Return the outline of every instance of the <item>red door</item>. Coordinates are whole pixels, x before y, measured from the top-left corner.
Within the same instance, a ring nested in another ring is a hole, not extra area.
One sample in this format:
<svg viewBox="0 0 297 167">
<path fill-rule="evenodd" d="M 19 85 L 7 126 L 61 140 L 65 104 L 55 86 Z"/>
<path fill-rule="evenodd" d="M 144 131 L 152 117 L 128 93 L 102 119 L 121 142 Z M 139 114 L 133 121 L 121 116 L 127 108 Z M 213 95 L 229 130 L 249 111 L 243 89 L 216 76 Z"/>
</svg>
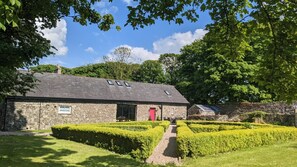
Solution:
<svg viewBox="0 0 297 167">
<path fill-rule="evenodd" d="M 150 118 L 153 122 L 155 120 L 156 110 L 155 108 L 150 108 L 149 112 L 150 114 Z"/>
</svg>

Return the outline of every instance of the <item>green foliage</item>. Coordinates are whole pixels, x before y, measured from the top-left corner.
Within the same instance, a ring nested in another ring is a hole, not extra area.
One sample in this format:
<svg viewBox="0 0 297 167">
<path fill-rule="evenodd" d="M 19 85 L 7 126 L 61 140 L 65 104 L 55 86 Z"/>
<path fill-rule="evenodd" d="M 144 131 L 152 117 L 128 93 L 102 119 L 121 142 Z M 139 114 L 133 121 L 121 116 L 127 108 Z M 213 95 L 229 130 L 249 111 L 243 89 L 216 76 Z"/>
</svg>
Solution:
<svg viewBox="0 0 297 167">
<path fill-rule="evenodd" d="M 231 151 L 237 150 L 245 148 L 250 148 L 259 146 L 272 144 L 280 142 L 293 141 L 291 140 L 297 141 L 297 129 L 295 128 L 284 127 L 268 128 L 252 129 L 225 131 L 214 132 L 204 133 L 193 133 L 185 124 L 181 126 L 178 126 L 177 131 L 178 138 L 177 139 L 179 155 L 183 158 L 187 156 L 195 157 L 214 154 Z"/>
<path fill-rule="evenodd" d="M 54 54 L 51 49 L 56 49 L 50 45 L 50 41 L 43 37 L 40 32 L 40 29 L 49 28 L 53 28 L 57 26 L 57 21 L 64 17 L 69 17 L 73 18 L 73 21 L 83 25 L 92 24 L 96 24 L 100 30 L 108 31 L 114 23 L 113 15 L 107 14 L 103 15 L 91 6 L 100 1 L 101 0 L 81 0 L 75 1 L 61 0 L 57 1 L 47 0 L 39 1 L 41 0 L 0 0 L 0 57 L 1 60 L 0 64 L 2 73 L 11 73 L 13 76 L 8 78 L 0 77 L 0 83 L 6 83 L 13 86 L 7 86 L 3 89 L 0 89 L 0 95 L 7 94 L 8 91 L 15 92 L 21 89 L 23 90 L 27 90 L 26 86 L 23 86 L 26 88 L 15 89 L 15 87 L 21 87 L 23 84 L 17 84 L 22 76 L 18 73 L 17 69 L 28 67 L 33 65 L 37 65 L 40 59 L 49 55 Z M 26 83 L 26 85 L 34 85 L 31 80 L 25 80 L 31 83 Z M 22 83 L 25 81 L 21 80 Z M 14 77 L 18 75 L 19 77 Z"/>
<path fill-rule="evenodd" d="M 133 80 L 142 82 L 155 83 L 163 83 L 165 80 L 164 72 L 163 71 L 162 66 L 158 61 L 152 60 L 147 60 L 141 64 L 139 70 L 135 72 L 133 76 Z"/>
<path fill-rule="evenodd" d="M 257 90 L 259 87 L 252 84 L 250 80 L 246 85 L 241 83 L 237 84 L 237 80 L 242 81 L 251 74 L 243 75 L 241 79 L 238 73 L 238 69 L 242 74 L 242 70 L 252 64 L 243 60 L 247 55 L 251 54 L 254 60 L 258 60 L 259 65 L 257 69 L 249 70 L 245 73 L 252 72 L 257 76 L 252 82 L 255 82 L 271 92 L 273 100 L 284 100 L 291 102 L 297 99 L 297 89 L 295 85 L 297 84 L 297 75 L 296 64 L 297 58 L 296 54 L 297 50 L 297 14 L 296 16 L 297 3 L 293 0 L 279 1 L 263 0 L 259 1 L 247 0 L 231 1 L 233 0 L 217 1 L 204 1 L 200 0 L 186 1 L 169 1 L 150 0 L 152 1 L 139 0 L 136 6 L 128 6 L 129 12 L 127 24 L 135 28 L 147 26 L 155 23 L 155 20 L 159 19 L 180 24 L 187 20 L 194 22 L 198 21 L 200 11 L 209 13 L 212 22 L 207 25 L 208 35 L 213 42 L 210 47 L 217 54 L 214 58 L 220 61 L 228 60 L 226 66 L 232 66 L 232 64 L 238 64 L 230 71 L 223 72 L 232 75 L 236 75 L 229 88 L 230 92 L 235 94 L 233 100 L 241 99 L 246 100 L 249 93 L 252 102 L 254 100 L 254 96 L 264 98 L 270 98 L 266 92 L 261 92 L 262 89 Z M 209 75 L 213 75 L 208 80 L 218 81 L 222 79 L 220 70 L 214 67 L 209 69 Z M 206 94 L 206 96 L 216 96 L 216 93 L 223 93 L 221 92 L 215 92 L 211 94 Z M 222 70 L 224 70 L 224 66 L 217 66 Z M 196 83 L 193 79 L 189 81 Z M 194 74 L 189 71 L 189 75 Z M 221 90 L 220 87 L 215 89 Z"/>
<path fill-rule="evenodd" d="M 153 151 L 154 148 L 158 143 L 162 137 L 166 125 L 168 128 L 169 122 L 159 122 L 155 123 L 151 122 L 140 122 L 139 125 L 153 125 L 160 124 L 156 126 L 145 131 L 136 131 L 124 130 L 119 128 L 115 128 L 115 125 L 121 126 L 121 123 L 99 124 L 66 125 L 57 125 L 52 127 L 53 135 L 58 138 L 71 140 L 95 146 L 104 148 L 115 152 L 125 154 L 129 154 L 134 158 L 143 160 L 149 157 Z M 135 128 L 136 126 L 130 122 L 125 124 L 129 124 L 129 126 L 134 125 Z"/>
<path fill-rule="evenodd" d="M 228 130 L 247 129 L 243 126 L 239 126 L 223 125 L 206 125 L 194 124 L 190 124 L 189 127 L 194 133 L 207 132 L 214 132 Z"/>
<path fill-rule="evenodd" d="M 129 64 L 117 62 L 107 62 L 105 63 L 91 64 L 89 65 L 72 68 L 61 67 L 62 69 L 62 74 L 65 74 L 79 76 L 93 77 L 102 78 L 114 79 L 123 80 L 132 80 L 133 71 L 134 72 L 138 69 L 140 65 L 136 64 Z M 57 69 L 56 65 L 52 65 L 48 64 L 50 65 L 39 65 L 35 67 L 31 67 L 30 69 L 35 72 L 39 72 L 41 73 L 43 72 L 56 73 Z"/>
<path fill-rule="evenodd" d="M 0 84 L 0 102 L 7 96 L 13 96 L 19 94 L 23 95 L 28 91 L 35 86 L 36 82 L 36 80 L 33 76 L 33 73 L 16 71 L 15 69 L 8 69 L 4 67 L 0 67 L 0 77 L 1 75 Z"/>
<path fill-rule="evenodd" d="M 248 124 L 246 123 L 248 122 L 229 122 L 213 121 L 183 121 L 188 125 L 196 124 L 207 125 L 222 125 L 239 126 L 249 126 L 245 124 Z M 249 124 L 252 126 L 257 127 L 276 127 L 276 126 L 269 124 L 263 124 L 253 123 L 247 123 Z"/>
<path fill-rule="evenodd" d="M 167 54 L 161 54 L 159 58 L 159 62 L 163 65 L 163 67 L 165 70 L 166 83 L 170 84 L 171 85 L 175 85 L 179 80 L 179 68 L 180 64 L 178 60 L 179 55 L 177 54 L 169 53 Z"/>
<path fill-rule="evenodd" d="M 244 116 L 248 117 L 244 120 L 250 122 L 254 122 L 261 123 L 265 121 L 263 121 L 264 117 L 268 114 L 267 113 L 263 111 L 260 111 L 256 110 L 258 111 L 248 112 L 243 114 L 243 116 Z"/>
<path fill-rule="evenodd" d="M 195 103 L 199 103 L 214 104 L 230 102 L 253 101 L 259 101 L 266 100 L 269 96 L 263 87 L 260 87 L 255 81 L 255 72 L 258 68 L 256 58 L 253 58 L 247 54 L 237 58 L 233 58 L 217 52 L 213 46 L 215 42 L 208 34 L 203 40 L 198 41 L 186 46 L 181 50 L 181 54 L 179 60 L 181 63 L 180 72 L 184 81 L 178 84 L 177 88 L 182 91 L 185 91 L 185 96 L 191 101 Z"/>
<path fill-rule="evenodd" d="M 30 67 L 30 70 L 34 71 L 32 72 L 45 73 L 43 72 L 48 73 L 57 73 L 58 69 L 57 65 L 47 64 L 42 64 L 44 65 L 33 66 L 35 67 Z M 65 74 L 70 73 L 71 69 L 65 67 L 61 67 L 62 71 L 61 70 L 62 74 Z"/>
<path fill-rule="evenodd" d="M 19 11 L 21 6 L 21 2 L 18 0 L 2 0 L 4 1 L 0 1 L 0 12 L 1 10 L 0 17 L 0 29 L 4 30 L 5 32 L 6 28 L 6 24 L 7 25 L 14 27 L 17 27 L 18 21 L 17 14 Z"/>
</svg>

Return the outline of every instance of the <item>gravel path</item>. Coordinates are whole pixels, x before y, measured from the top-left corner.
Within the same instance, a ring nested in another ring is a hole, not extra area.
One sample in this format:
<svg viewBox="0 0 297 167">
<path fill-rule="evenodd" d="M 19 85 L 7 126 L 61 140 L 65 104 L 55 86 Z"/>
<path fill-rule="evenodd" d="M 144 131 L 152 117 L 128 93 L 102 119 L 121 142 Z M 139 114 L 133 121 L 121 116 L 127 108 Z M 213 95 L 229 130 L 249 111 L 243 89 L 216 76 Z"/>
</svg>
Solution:
<svg viewBox="0 0 297 167">
<path fill-rule="evenodd" d="M 155 149 L 152 154 L 146 161 L 148 163 L 163 165 L 165 165 L 169 163 L 177 165 L 180 165 L 180 163 L 179 159 L 177 155 L 177 151 L 176 134 L 176 125 L 170 125 L 166 132 L 165 132 L 163 137 Z"/>
</svg>

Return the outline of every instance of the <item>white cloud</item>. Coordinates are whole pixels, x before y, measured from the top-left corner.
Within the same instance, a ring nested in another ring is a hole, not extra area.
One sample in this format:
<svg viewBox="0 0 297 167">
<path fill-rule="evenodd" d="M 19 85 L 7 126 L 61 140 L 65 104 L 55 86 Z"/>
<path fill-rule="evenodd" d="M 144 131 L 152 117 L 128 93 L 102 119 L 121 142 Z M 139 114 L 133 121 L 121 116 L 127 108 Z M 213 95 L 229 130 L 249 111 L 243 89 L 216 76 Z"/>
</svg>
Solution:
<svg viewBox="0 0 297 167">
<path fill-rule="evenodd" d="M 142 47 L 135 47 L 127 45 L 121 45 L 116 47 L 109 51 L 109 53 L 105 56 L 107 56 L 109 60 L 115 60 L 114 55 L 112 55 L 112 53 L 116 48 L 121 47 L 126 47 L 131 49 L 131 59 L 127 61 L 134 63 L 142 63 L 143 61 L 150 60 L 156 60 L 159 58 L 160 54 L 169 53 L 180 53 L 180 49 L 184 46 L 190 44 L 196 40 L 198 39 L 202 39 L 207 32 L 208 31 L 206 31 L 202 29 L 196 29 L 194 33 L 190 32 L 180 33 L 175 33 L 172 35 L 162 39 L 156 40 L 158 41 L 153 42 L 153 51 L 150 51 Z M 102 58 L 98 58 L 96 62 L 103 62 Z"/>
<path fill-rule="evenodd" d="M 134 0 L 121 0 L 128 5 L 131 5 L 133 1 Z"/>
<path fill-rule="evenodd" d="M 95 5 L 95 7 L 102 8 L 106 7 L 106 2 L 104 1 L 99 1 L 101 2 L 96 2 Z"/>
<path fill-rule="evenodd" d="M 85 49 L 86 52 L 91 53 L 95 53 L 95 50 L 91 47 L 89 47 Z"/>
<path fill-rule="evenodd" d="M 135 63 L 142 63 L 143 61 L 150 60 L 157 60 L 159 58 L 159 54 L 157 54 L 153 53 L 142 47 L 134 47 L 127 45 L 120 45 L 111 50 L 110 51 L 107 55 L 106 55 L 110 61 L 115 60 L 115 55 L 112 54 L 112 53 L 116 48 L 121 47 L 126 47 L 130 49 L 131 49 L 131 57 L 128 61 L 128 62 Z M 96 61 L 98 62 L 99 61 L 100 63 L 101 59 L 100 59 Z"/>
<path fill-rule="evenodd" d="M 153 43 L 153 49 L 154 53 L 160 54 L 169 53 L 180 53 L 180 49 L 184 46 L 190 44 L 196 40 L 197 39 L 202 39 L 207 32 L 206 30 L 200 29 L 195 29 L 197 30 L 193 33 L 190 31 L 183 33 L 175 33 L 172 35 L 168 37 L 161 39 L 158 40 Z"/>
<path fill-rule="evenodd" d="M 68 51 L 68 47 L 66 45 L 67 28 L 67 24 L 65 20 L 63 19 L 61 19 L 61 20 L 57 22 L 57 27 L 50 29 L 45 29 L 41 30 L 39 29 L 43 34 L 44 35 L 42 36 L 51 41 L 51 45 L 55 47 L 58 50 L 51 50 L 57 55 L 66 55 Z M 41 26 L 42 23 L 38 22 L 40 23 L 37 23 L 38 26 Z"/>
<path fill-rule="evenodd" d="M 107 14 L 114 14 L 118 12 L 118 7 L 116 6 L 112 6 L 110 7 L 106 7 L 106 8 L 101 10 L 100 13 L 104 15 Z"/>
</svg>

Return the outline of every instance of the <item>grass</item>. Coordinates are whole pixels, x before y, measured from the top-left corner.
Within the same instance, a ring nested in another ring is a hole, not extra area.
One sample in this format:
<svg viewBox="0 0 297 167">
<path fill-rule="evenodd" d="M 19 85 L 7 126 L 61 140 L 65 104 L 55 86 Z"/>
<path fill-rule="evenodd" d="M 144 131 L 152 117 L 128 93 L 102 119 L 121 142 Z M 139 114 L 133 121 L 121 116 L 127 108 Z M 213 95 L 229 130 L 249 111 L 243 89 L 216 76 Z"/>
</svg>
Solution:
<svg viewBox="0 0 297 167">
<path fill-rule="evenodd" d="M 51 129 L 46 129 L 48 130 L 22 130 L 19 132 L 26 132 L 39 133 L 51 133 L 52 132 Z"/>
<path fill-rule="evenodd" d="M 28 136 L 0 136 L 0 162 L 1 166 L 10 167 L 8 166 L 16 167 L 31 166 L 29 167 L 42 166 L 51 166 L 55 167 L 70 166 L 94 166 L 98 167 L 113 166 L 121 166 L 125 167 L 132 166 L 151 166 L 135 160 L 127 155 L 121 155 L 102 149 L 87 145 L 65 140 L 61 140 L 50 137 Z"/>
<path fill-rule="evenodd" d="M 196 159 L 186 158 L 183 162 L 183 166 L 190 167 L 194 167 L 198 166 L 203 167 L 211 167 L 215 166 L 226 167 L 270 167 L 274 166 L 281 167 L 297 167 L 297 141 L 292 142 L 267 146 L 253 148 L 221 154 L 210 156 L 200 157 Z"/>
<path fill-rule="evenodd" d="M 61 140 L 50 137 L 28 136 L 0 136 L 0 162 L 1 166 L 11 166 L 16 167 L 21 166 L 28 166 L 32 167 L 37 166 L 53 166 L 57 167 L 72 166 L 96 166 L 100 167 L 111 166 L 119 166 L 123 167 L 134 166 L 149 167 L 153 165 L 147 165 L 142 162 L 134 160 L 129 156 L 116 154 L 106 150 L 83 144 L 65 140 Z M 273 166 L 284 167 L 292 167 L 297 165 L 297 142 L 286 143 L 243 150 L 210 156 L 200 157 L 196 159 L 186 158 L 188 159 L 183 160 L 183 166 L 188 167 L 197 167 L 195 166 L 208 167 L 218 166 L 223 167 L 231 167 L 235 166 L 244 167 L 269 167 Z"/>
</svg>

